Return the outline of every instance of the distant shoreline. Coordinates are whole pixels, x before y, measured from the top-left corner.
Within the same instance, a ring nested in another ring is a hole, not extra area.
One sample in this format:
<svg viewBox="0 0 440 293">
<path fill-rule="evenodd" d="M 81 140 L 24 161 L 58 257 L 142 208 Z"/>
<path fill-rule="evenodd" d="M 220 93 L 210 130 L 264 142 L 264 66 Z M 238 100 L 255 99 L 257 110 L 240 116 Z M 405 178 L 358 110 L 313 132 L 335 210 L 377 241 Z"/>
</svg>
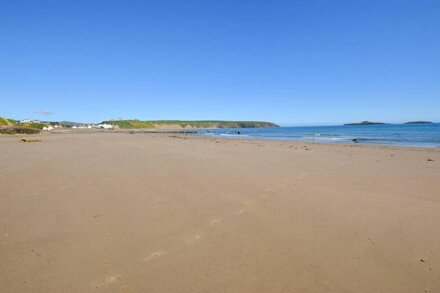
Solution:
<svg viewBox="0 0 440 293">
<path fill-rule="evenodd" d="M 212 120 L 108 120 L 102 122 L 123 129 L 139 129 L 143 128 L 148 129 L 198 129 L 221 128 L 259 128 L 278 127 L 280 126 L 272 122 L 260 121 L 234 121 Z"/>
</svg>

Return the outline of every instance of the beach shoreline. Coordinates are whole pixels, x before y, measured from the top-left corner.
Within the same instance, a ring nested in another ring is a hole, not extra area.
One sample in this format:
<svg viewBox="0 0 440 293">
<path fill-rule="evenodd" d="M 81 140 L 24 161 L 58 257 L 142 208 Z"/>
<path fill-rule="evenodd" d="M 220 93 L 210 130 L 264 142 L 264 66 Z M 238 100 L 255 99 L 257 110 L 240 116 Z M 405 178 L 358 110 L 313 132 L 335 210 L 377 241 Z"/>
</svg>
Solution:
<svg viewBox="0 0 440 293">
<path fill-rule="evenodd" d="M 261 138 L 236 135 L 236 136 L 207 135 L 204 133 L 199 133 L 200 129 L 117 129 L 111 130 L 97 129 L 91 130 L 87 129 L 83 130 L 70 130 L 57 130 L 50 132 L 44 132 L 39 134 L 35 134 L 35 136 L 58 134 L 93 134 L 100 133 L 115 134 L 119 133 L 122 134 L 143 135 L 141 134 L 150 135 L 182 135 L 186 135 L 197 138 L 245 141 L 273 142 L 313 144 L 320 145 L 333 145 L 353 147 L 370 147 L 398 149 L 430 150 L 436 151 L 440 151 L 440 147 L 430 146 L 420 146 L 398 145 L 390 144 L 370 143 L 346 142 L 310 141 L 312 140 L 293 139 L 279 138 L 281 139 L 265 138 Z M 219 130 L 219 128 L 213 128 L 211 129 L 202 129 L 205 130 Z M 3 135 L 3 137 L 15 137 L 13 136 Z"/>
<path fill-rule="evenodd" d="M 440 150 L 436 149 L 374 145 L 224 138 L 190 134 L 166 133 L 130 134 L 130 130 L 123 132 L 44 133 L 37 135 L 0 136 L 0 260 L 0 292 L 201 292 L 211 291 L 254 292 L 434 292 L 440 290 L 440 235 L 437 231 L 440 220 Z M 20 137 L 38 137 L 42 142 L 22 143 Z"/>
</svg>

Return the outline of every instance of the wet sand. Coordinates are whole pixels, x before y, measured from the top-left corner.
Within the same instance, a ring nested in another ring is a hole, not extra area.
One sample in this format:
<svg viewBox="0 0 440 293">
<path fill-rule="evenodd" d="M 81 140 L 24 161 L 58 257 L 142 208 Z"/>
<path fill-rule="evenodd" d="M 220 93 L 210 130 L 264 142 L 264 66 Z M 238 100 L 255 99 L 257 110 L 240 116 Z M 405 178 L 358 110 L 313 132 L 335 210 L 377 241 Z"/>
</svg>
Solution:
<svg viewBox="0 0 440 293">
<path fill-rule="evenodd" d="M 384 292 L 440 292 L 440 150 L 290 142 L 232 140 L 174 134 L 83 133 L 39 135 L 43 142 L 21 143 L 18 137 L 0 137 L 0 292 Z"/>
</svg>

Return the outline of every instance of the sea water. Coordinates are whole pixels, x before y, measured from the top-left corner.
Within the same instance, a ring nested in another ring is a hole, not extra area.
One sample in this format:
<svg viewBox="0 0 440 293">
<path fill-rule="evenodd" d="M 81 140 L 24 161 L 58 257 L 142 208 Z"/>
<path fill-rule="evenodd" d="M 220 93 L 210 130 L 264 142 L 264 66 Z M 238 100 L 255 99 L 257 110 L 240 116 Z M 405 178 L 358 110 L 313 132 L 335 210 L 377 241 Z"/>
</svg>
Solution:
<svg viewBox="0 0 440 293">
<path fill-rule="evenodd" d="M 315 126 L 293 127 L 261 128 L 245 128 L 202 130 L 198 131 L 199 134 L 206 135 L 236 138 L 282 140 L 310 141 L 321 142 L 355 143 L 370 144 L 403 146 L 436 148 L 440 148 L 440 123 L 434 123 L 430 124 L 396 124 L 374 125 L 350 126 Z"/>
</svg>

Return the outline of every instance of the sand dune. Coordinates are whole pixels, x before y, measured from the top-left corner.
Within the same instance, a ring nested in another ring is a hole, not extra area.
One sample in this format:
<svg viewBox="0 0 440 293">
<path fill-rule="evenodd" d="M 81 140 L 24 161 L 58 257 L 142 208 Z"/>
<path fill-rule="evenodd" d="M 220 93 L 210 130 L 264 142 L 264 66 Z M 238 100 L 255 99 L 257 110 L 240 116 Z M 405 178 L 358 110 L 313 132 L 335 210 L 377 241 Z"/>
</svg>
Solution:
<svg viewBox="0 0 440 293">
<path fill-rule="evenodd" d="M 440 292 L 440 150 L 394 148 L 352 145 L 332 145 L 292 142 L 233 140 L 165 134 L 84 133 L 41 135 L 39 143 L 21 143 L 18 137 L 0 137 L 0 292 Z"/>
</svg>

